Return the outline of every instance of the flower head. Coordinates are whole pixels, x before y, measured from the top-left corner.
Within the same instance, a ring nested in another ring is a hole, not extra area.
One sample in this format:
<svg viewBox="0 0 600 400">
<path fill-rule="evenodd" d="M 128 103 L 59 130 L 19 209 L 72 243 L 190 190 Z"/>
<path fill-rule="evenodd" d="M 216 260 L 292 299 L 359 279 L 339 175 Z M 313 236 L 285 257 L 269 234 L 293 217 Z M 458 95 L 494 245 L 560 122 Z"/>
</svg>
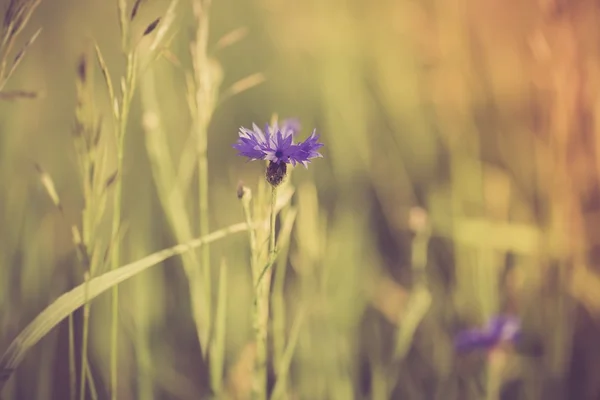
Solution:
<svg viewBox="0 0 600 400">
<path fill-rule="evenodd" d="M 251 160 L 266 160 L 277 163 L 282 162 L 292 164 L 301 163 L 306 167 L 312 158 L 323 157 L 318 151 L 324 144 L 318 142 L 319 137 L 316 133 L 316 129 L 305 141 L 298 143 L 294 143 L 294 136 L 297 132 L 299 125 L 295 120 L 286 120 L 280 127 L 276 123 L 272 126 L 266 125 L 264 131 L 259 128 L 256 124 L 253 124 L 253 129 L 240 128 L 238 142 L 232 146 L 238 150 L 238 155 L 247 157 Z"/>
<path fill-rule="evenodd" d="M 472 329 L 460 332 L 455 339 L 455 348 L 460 352 L 462 352 L 479 349 L 491 350 L 498 345 L 504 343 L 515 343 L 521 333 L 520 321 L 516 317 L 506 316 L 496 316 L 489 320 L 485 327 Z"/>
<path fill-rule="evenodd" d="M 238 151 L 238 155 L 247 157 L 251 160 L 266 160 L 270 162 L 267 171 L 267 180 L 274 186 L 278 185 L 284 178 L 287 170 L 286 164 L 295 165 L 299 163 L 307 167 L 311 159 L 323 156 L 317 151 L 324 145 L 318 142 L 319 137 L 315 130 L 304 142 L 294 143 L 294 137 L 299 129 L 299 124 L 296 119 L 282 121 L 281 127 L 277 123 L 272 126 L 266 125 L 264 131 L 254 124 L 252 129 L 240 128 L 238 141 L 232 146 Z"/>
</svg>

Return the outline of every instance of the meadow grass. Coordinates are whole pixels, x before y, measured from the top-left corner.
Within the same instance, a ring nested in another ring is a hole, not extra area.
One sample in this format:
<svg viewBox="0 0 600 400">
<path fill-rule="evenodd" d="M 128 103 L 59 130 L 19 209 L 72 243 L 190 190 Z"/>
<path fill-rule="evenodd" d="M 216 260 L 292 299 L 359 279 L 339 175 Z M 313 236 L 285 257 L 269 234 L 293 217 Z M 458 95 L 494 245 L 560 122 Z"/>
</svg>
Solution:
<svg viewBox="0 0 600 400">
<path fill-rule="evenodd" d="M 600 313 L 600 277 L 597 270 L 598 171 L 597 11 L 590 2 L 563 5 L 484 2 L 351 2 L 335 0 L 292 3 L 279 0 L 94 1 L 71 8 L 37 0 L 8 0 L 4 8 L 0 57 L 0 394 L 5 399 L 345 399 L 596 399 L 600 394 L 600 381 L 593 373 L 600 360 L 595 321 Z M 292 168 L 277 190 L 266 183 L 264 162 L 245 163 L 232 148 L 239 127 L 278 121 L 288 116 L 300 118 L 303 133 L 315 126 L 325 144 L 323 156 L 305 168 Z M 504 312 L 520 316 L 523 341 L 508 347 L 459 355 L 452 344 L 457 333 Z"/>
</svg>

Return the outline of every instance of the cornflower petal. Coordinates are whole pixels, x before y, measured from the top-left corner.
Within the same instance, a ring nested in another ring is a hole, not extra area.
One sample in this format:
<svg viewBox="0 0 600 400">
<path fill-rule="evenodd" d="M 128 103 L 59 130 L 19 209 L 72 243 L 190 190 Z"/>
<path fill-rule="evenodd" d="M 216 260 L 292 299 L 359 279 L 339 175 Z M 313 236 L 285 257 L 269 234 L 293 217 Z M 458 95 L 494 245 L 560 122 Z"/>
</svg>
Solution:
<svg viewBox="0 0 600 400">
<path fill-rule="evenodd" d="M 459 332 L 455 339 L 455 348 L 460 352 L 481 349 L 490 349 L 501 343 L 510 342 L 516 342 L 520 334 L 520 322 L 517 318 L 508 316 L 496 316 L 489 320 L 485 327 L 466 330 Z"/>
<path fill-rule="evenodd" d="M 238 141 L 233 147 L 238 150 L 238 155 L 244 156 L 250 158 L 251 160 L 262 159 L 270 161 L 274 163 L 288 163 L 294 165 L 300 163 L 307 167 L 310 159 L 323 156 L 317 150 L 324 146 L 318 142 L 319 137 L 314 129 L 310 136 L 304 141 L 294 145 L 294 135 L 299 127 L 299 124 L 294 120 L 286 120 L 280 128 L 276 123 L 272 126 L 266 125 L 264 131 L 260 129 L 257 125 L 253 123 L 253 129 L 240 128 Z"/>
</svg>

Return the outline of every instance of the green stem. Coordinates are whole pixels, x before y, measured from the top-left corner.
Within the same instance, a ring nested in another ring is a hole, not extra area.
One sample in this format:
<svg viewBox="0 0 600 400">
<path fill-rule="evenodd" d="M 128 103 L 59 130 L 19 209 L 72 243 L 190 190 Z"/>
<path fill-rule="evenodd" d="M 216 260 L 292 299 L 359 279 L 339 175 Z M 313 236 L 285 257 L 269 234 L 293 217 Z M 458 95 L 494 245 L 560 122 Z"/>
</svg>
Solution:
<svg viewBox="0 0 600 400">
<path fill-rule="evenodd" d="M 202 124 L 198 130 L 198 151 L 199 173 L 199 205 L 200 227 L 200 236 L 204 236 L 210 233 L 208 195 L 208 171 L 207 148 L 207 140 L 206 127 Z M 205 294 L 207 301 L 207 309 L 203 312 L 207 312 L 207 321 L 211 321 L 212 308 L 211 307 L 211 270 L 209 246 L 203 246 L 200 250 L 201 267 L 203 271 L 202 277 L 205 283 Z M 203 351 L 208 352 L 207 348 Z"/>
<path fill-rule="evenodd" d="M 276 206 L 277 194 L 277 190 L 275 186 L 273 186 L 272 189 L 271 210 L 270 229 L 269 253 L 270 259 L 272 259 L 275 254 L 275 230 L 276 212 L 275 210 Z"/>
<path fill-rule="evenodd" d="M 284 293 L 286 270 L 286 262 L 289 250 L 289 239 L 283 246 L 280 239 L 278 252 L 277 253 L 278 260 L 274 268 L 277 268 L 277 272 L 273 286 L 272 302 L 273 312 L 273 363 L 279 368 L 282 362 L 286 340 L 286 309 Z M 284 386 L 283 390 L 286 390 L 286 383 L 282 382 Z M 276 372 L 279 380 L 279 370 Z M 285 237 L 280 234 L 280 238 Z"/>
<path fill-rule="evenodd" d="M 115 184 L 114 203 L 114 209 L 112 225 L 112 230 L 111 269 L 118 268 L 120 261 L 120 245 L 119 232 L 121 225 L 121 214 L 123 179 L 124 142 L 131 100 L 133 95 L 135 78 L 135 58 L 133 53 L 127 53 L 127 60 L 126 84 L 123 90 L 121 109 L 119 114 L 117 136 L 117 169 L 118 173 L 117 180 Z M 116 400 L 117 396 L 117 387 L 118 341 L 118 285 L 112 289 L 111 347 L 110 364 L 111 399 Z"/>
<path fill-rule="evenodd" d="M 117 167 L 119 175 L 115 187 L 114 208 L 112 230 L 111 270 L 118 268 L 120 259 L 120 245 L 118 237 L 118 233 L 120 225 L 121 215 L 122 181 L 122 163 L 123 157 L 122 140 L 119 138 Z M 117 391 L 118 331 L 118 286 L 114 286 L 112 290 L 112 312 L 110 348 L 111 348 L 110 359 L 110 374 L 111 398 L 115 400 Z"/>
<path fill-rule="evenodd" d="M 256 234 L 256 231 L 254 227 L 251 210 L 251 206 L 250 199 L 241 198 L 245 220 L 248 228 L 249 240 L 251 255 L 251 272 L 253 277 L 253 281 L 255 284 L 258 282 L 256 266 L 257 265 L 258 253 Z"/>
<path fill-rule="evenodd" d="M 89 311 L 88 294 L 88 289 L 90 277 L 89 273 L 85 271 L 84 280 L 84 302 L 83 314 L 84 321 L 82 342 L 81 371 L 80 375 L 81 377 L 80 396 L 80 400 L 85 400 L 86 386 L 87 378 L 86 371 L 88 368 L 87 352 L 88 342 Z"/>
<path fill-rule="evenodd" d="M 69 357 L 70 395 L 70 400 L 76 400 L 76 375 L 75 354 L 74 327 L 73 314 L 69 314 L 68 322 L 69 330 Z"/>
<path fill-rule="evenodd" d="M 98 400 L 98 396 L 96 386 L 92 376 L 89 362 L 85 365 L 87 365 L 86 370 L 86 378 L 89 382 L 90 394 L 91 400 Z"/>
<path fill-rule="evenodd" d="M 277 189 L 273 185 L 272 189 L 269 244 L 269 260 L 267 266 L 261 275 L 257 275 L 255 285 L 254 322 L 256 345 L 256 353 L 253 392 L 253 400 L 265 400 L 267 379 L 266 373 L 267 361 L 267 340 L 269 313 L 269 293 L 271 278 L 272 267 L 275 256 L 276 245 L 275 240 L 276 205 L 277 193 Z"/>
<path fill-rule="evenodd" d="M 200 237 L 209 234 L 209 202 L 208 189 L 209 191 L 207 148 L 207 134 L 208 126 L 213 111 L 210 99 L 211 85 L 210 65 L 208 59 L 207 52 L 209 32 L 209 14 L 210 1 L 199 1 L 193 3 L 198 25 L 196 35 L 195 47 L 192 48 L 196 86 L 195 100 L 196 108 L 194 117 L 197 140 L 198 174 L 198 183 L 199 197 L 198 201 L 199 211 L 199 220 Z M 204 246 L 200 251 L 200 266 L 202 273 L 201 277 L 204 281 L 204 294 L 206 301 L 206 308 L 202 311 L 206 313 L 204 332 L 199 332 L 201 340 L 201 348 L 203 355 L 207 357 L 210 340 L 212 308 L 210 250 L 208 246 Z"/>
</svg>

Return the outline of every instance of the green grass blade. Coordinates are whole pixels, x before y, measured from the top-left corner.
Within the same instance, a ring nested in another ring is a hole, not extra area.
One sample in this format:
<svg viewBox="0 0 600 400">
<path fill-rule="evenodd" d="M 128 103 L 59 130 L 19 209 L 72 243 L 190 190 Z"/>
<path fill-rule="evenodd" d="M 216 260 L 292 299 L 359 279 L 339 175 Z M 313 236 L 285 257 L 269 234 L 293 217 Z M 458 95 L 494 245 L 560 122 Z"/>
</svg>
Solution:
<svg viewBox="0 0 600 400">
<path fill-rule="evenodd" d="M 103 75 L 105 83 L 107 87 L 109 97 L 112 107 L 113 114 L 116 119 L 119 115 L 119 107 L 117 99 L 116 99 L 113 85 L 111 77 L 105 61 L 101 51 L 97 43 L 94 43 L 95 50 L 98 62 L 100 66 L 101 71 Z"/>
<path fill-rule="evenodd" d="M 0 87 L 1 91 L 8 80 L 9 80 L 24 57 L 27 51 L 35 41 L 41 32 L 41 28 L 36 31 L 24 46 L 17 54 L 14 59 L 12 64 Z"/>
<path fill-rule="evenodd" d="M 247 231 L 248 227 L 246 223 L 239 223 L 194 240 L 168 248 L 94 278 L 76 287 L 70 291 L 62 295 L 36 317 L 13 341 L 0 359 L 0 391 L 16 367 L 20 364 L 28 350 L 36 344 L 51 330 L 72 313 L 87 302 L 113 287 L 155 265 L 171 257 L 183 254 L 201 246 L 223 238 L 231 234 Z"/>
<path fill-rule="evenodd" d="M 211 381 L 211 386 L 214 392 L 218 395 L 221 393 L 225 359 L 226 332 L 227 312 L 227 286 L 228 288 L 227 277 L 228 273 L 226 260 L 222 260 L 219 276 L 218 291 L 218 302 L 216 306 L 215 325 L 214 337 L 212 339 L 210 354 L 211 366 L 211 371 L 210 375 Z"/>
<path fill-rule="evenodd" d="M 302 308 L 296 318 L 291 329 L 289 342 L 286 347 L 277 370 L 277 380 L 270 400 L 276 400 L 282 398 L 284 398 L 287 385 L 286 386 L 290 367 L 293 357 L 299 338 L 301 329 L 305 318 L 306 310 Z"/>
</svg>

